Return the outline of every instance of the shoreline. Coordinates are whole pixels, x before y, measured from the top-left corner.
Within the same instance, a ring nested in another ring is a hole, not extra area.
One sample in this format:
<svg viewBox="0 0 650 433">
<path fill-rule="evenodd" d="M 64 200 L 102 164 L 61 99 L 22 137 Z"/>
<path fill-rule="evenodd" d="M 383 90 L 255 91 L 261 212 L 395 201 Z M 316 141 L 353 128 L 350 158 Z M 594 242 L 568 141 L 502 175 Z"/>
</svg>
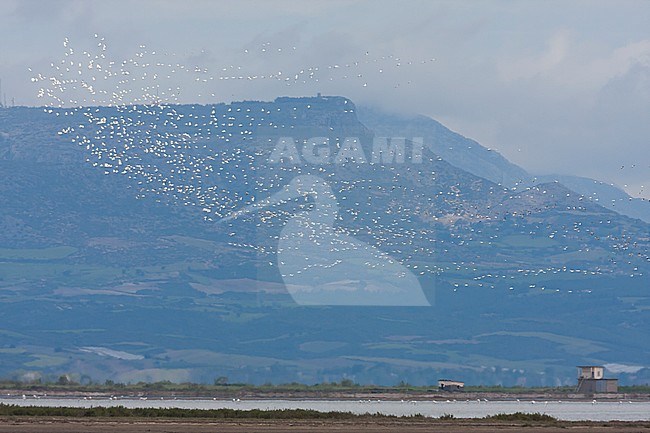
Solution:
<svg viewBox="0 0 650 433">
<path fill-rule="evenodd" d="M 590 402 L 594 400 L 606 402 L 630 401 L 635 402 L 643 402 L 650 401 L 650 393 L 606 393 L 589 395 L 585 394 L 554 392 L 511 393 L 503 392 L 391 392 L 317 391 L 291 391 L 285 392 L 236 390 L 230 391 L 202 392 L 172 391 L 161 391 L 157 390 L 143 391 L 114 390 L 110 391 L 53 390 L 15 389 L 0 389 L 0 398 L 9 399 L 20 399 L 24 396 L 29 400 L 44 398 L 73 399 L 109 399 L 116 398 L 129 400 L 145 398 L 157 400 L 230 400 L 234 399 L 253 400 L 322 401 L 334 400 L 339 401 L 435 401 L 442 402 L 447 401 L 486 400 L 494 402 L 527 401 L 583 401 Z"/>
<path fill-rule="evenodd" d="M 240 419 L 236 420 L 172 419 L 167 418 L 153 419 L 101 418 L 88 419 L 76 418 L 66 418 L 0 417 L 0 433 L 128 433 L 150 432 L 181 433 L 204 433 L 217 431 L 227 433 L 282 432 L 305 433 L 355 432 L 372 433 L 398 432 L 403 433 L 418 433 L 422 432 L 435 433 L 485 433 L 502 432 L 557 433 L 569 431 L 611 433 L 637 433 L 641 431 L 650 431 L 650 422 L 572 422 L 564 421 L 542 422 L 498 422 L 472 419 L 446 420 L 430 419 L 364 420 L 262 420 Z"/>
<path fill-rule="evenodd" d="M 339 432 L 385 433 L 389 432 L 412 433 L 508 433 L 512 432 L 545 433 L 575 432 L 628 433 L 650 432 L 650 422 L 645 416 L 635 421 L 577 420 L 560 419 L 540 412 L 518 412 L 481 416 L 474 415 L 465 417 L 441 412 L 434 416 L 417 414 L 403 415 L 362 414 L 350 412 L 327 412 L 310 409 L 229 409 L 129 408 L 119 405 L 119 400 L 110 402 L 119 406 L 107 409 L 101 405 L 102 400 L 91 400 L 87 403 L 101 403 L 93 407 L 54 406 L 21 405 L 6 404 L 0 405 L 0 433 L 138 433 L 142 432 L 163 433 L 203 433 L 219 431 L 225 433 L 277 433 L 281 432 L 300 433 L 330 433 Z M 475 404 L 489 404 L 493 402 L 471 402 Z M 17 403 L 26 401 L 21 398 Z"/>
<path fill-rule="evenodd" d="M 108 418 L 112 419 L 127 418 L 165 419 L 240 420 L 244 419 L 265 420 L 343 420 L 360 422 L 428 420 L 433 421 L 467 421 L 496 422 L 500 421 L 553 422 L 583 422 L 600 423 L 619 422 L 650 423 L 650 401 L 634 402 L 550 400 L 527 401 L 451 400 L 442 401 L 430 400 L 358 400 L 275 400 L 159 399 L 146 399 L 57 398 L 29 399 L 25 398 L 0 399 L 0 417 L 24 417 L 41 418 L 46 417 L 87 419 Z"/>
</svg>

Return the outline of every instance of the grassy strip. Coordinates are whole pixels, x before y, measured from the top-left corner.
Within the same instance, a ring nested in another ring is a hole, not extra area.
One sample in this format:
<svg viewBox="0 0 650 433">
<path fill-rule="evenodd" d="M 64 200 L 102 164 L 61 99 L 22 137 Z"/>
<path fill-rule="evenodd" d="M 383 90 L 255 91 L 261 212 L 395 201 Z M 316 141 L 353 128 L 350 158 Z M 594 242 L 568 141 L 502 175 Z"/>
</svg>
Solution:
<svg viewBox="0 0 650 433">
<path fill-rule="evenodd" d="M 337 420 L 378 419 L 422 419 L 426 418 L 420 414 L 405 416 L 384 415 L 379 413 L 358 415 L 351 412 L 322 412 L 314 410 L 298 409 L 266 410 L 255 409 L 249 410 L 228 409 L 224 408 L 216 409 L 147 408 L 127 408 L 123 406 L 85 408 L 24 406 L 0 404 L 0 416 L 62 417 L 75 418 L 178 418 L 227 419 L 253 419 L 276 420 L 320 420 L 324 419 Z M 489 416 L 482 419 L 498 421 L 555 422 L 559 420 L 548 415 L 537 413 L 526 413 L 518 412 L 511 414 L 500 414 Z M 441 415 L 440 420 L 449 420 L 456 419 L 453 415 Z"/>
<path fill-rule="evenodd" d="M 488 420 L 501 421 L 514 421 L 537 422 L 555 422 L 559 420 L 549 415 L 545 414 L 537 413 L 532 413 L 516 412 L 509 414 L 497 414 L 484 417 Z"/>
<path fill-rule="evenodd" d="M 44 416 L 82 418 L 92 417 L 147 418 L 200 418 L 223 419 L 336 419 L 345 420 L 366 417 L 397 418 L 393 416 L 377 414 L 371 415 L 357 415 L 350 412 L 323 412 L 312 410 L 298 409 L 264 410 L 255 409 L 249 410 L 225 409 L 193 409 L 171 408 L 127 408 L 123 406 L 83 408 L 69 407 L 50 407 L 24 406 L 0 404 L 0 416 Z"/>
</svg>

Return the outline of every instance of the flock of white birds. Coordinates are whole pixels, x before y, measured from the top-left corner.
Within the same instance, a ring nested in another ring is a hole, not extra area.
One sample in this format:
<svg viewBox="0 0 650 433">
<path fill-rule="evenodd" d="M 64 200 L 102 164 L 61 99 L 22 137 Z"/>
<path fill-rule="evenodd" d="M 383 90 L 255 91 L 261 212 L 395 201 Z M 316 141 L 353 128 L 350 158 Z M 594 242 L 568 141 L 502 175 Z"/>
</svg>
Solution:
<svg viewBox="0 0 650 433">
<path fill-rule="evenodd" d="M 447 190 L 436 190 L 436 174 L 431 163 L 441 161 L 434 156 L 420 164 L 383 167 L 380 175 L 392 177 L 373 181 L 371 165 L 351 161 L 341 166 L 268 165 L 268 156 L 278 138 L 255 134 L 259 129 L 292 131 L 293 125 L 283 121 L 297 119 L 301 112 L 312 109 L 307 98 L 298 105 L 265 103 L 243 103 L 203 105 L 179 105 L 179 101 L 187 100 L 186 91 L 179 84 L 191 77 L 197 97 L 218 99 L 212 83 L 229 80 L 249 82 L 270 80 L 291 86 L 322 81 L 352 80 L 360 86 L 366 86 L 361 66 L 373 65 L 377 74 L 411 65 L 432 63 L 435 59 L 407 61 L 394 56 L 373 57 L 365 52 L 356 62 L 304 67 L 295 71 L 247 72 L 242 66 L 227 65 L 214 76 L 205 68 L 188 66 L 170 59 L 176 56 L 149 50 L 143 45 L 130 60 L 112 60 L 105 39 L 95 34 L 95 48 L 77 52 L 66 38 L 63 59 L 51 64 L 51 73 L 35 75 L 32 79 L 39 87 L 38 93 L 46 102 L 46 111 L 56 116 L 65 116 L 71 120 L 60 132 L 85 150 L 88 162 L 108 175 L 122 175 L 132 180 L 142 196 L 199 209 L 206 221 L 229 220 L 214 227 L 229 230 L 233 245 L 254 249 L 261 254 L 275 254 L 273 240 L 247 241 L 238 238 L 235 226 L 244 223 L 255 224 L 262 237 L 266 234 L 265 227 L 278 220 L 284 223 L 299 209 L 309 208 L 305 193 L 291 206 L 268 207 L 243 222 L 229 217 L 244 208 L 271 196 L 297 176 L 317 176 L 333 188 L 340 208 L 335 230 L 347 239 L 362 237 L 366 242 L 350 241 L 349 248 L 379 248 L 399 260 L 415 275 L 463 272 L 474 276 L 455 282 L 454 291 L 471 286 L 513 290 L 515 280 L 531 281 L 546 274 L 598 275 L 602 270 L 573 268 L 561 265 L 519 270 L 514 273 L 485 272 L 476 261 L 444 260 L 448 249 L 499 241 L 497 234 L 485 239 L 473 227 L 461 236 L 445 241 L 422 225 L 423 209 L 433 209 L 444 199 L 450 203 L 460 197 L 459 185 Z M 537 235 L 557 240 L 565 233 L 580 233 L 582 229 L 578 223 L 561 231 L 540 224 Z M 461 209 L 464 218 L 489 221 L 494 215 Z M 273 47 L 265 42 L 259 51 L 294 51 L 296 47 Z M 617 245 L 618 250 L 634 249 L 633 240 L 623 239 Z M 528 289 L 559 293 L 561 288 L 532 285 Z M 389 200 L 388 209 L 378 212 L 372 201 Z M 429 195 L 412 186 L 418 184 L 428 185 Z M 643 276 L 636 266 L 629 276 Z M 339 223 L 345 219 L 356 223 L 346 227 Z M 318 242 L 319 233 L 314 232 L 312 241 Z M 497 188 L 489 194 L 504 194 Z M 354 114 L 352 109 L 342 114 Z"/>
</svg>

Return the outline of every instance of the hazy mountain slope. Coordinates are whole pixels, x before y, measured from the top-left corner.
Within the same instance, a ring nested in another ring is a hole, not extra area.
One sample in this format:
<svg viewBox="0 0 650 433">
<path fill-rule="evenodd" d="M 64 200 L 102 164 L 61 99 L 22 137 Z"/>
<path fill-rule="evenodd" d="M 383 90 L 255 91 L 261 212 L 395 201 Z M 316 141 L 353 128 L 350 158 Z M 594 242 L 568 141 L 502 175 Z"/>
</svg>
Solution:
<svg viewBox="0 0 650 433">
<path fill-rule="evenodd" d="M 558 181 L 574 191 L 620 214 L 650 222 L 650 202 L 630 196 L 620 189 L 597 180 L 565 175 L 531 175 L 522 168 L 510 162 L 497 152 L 486 148 L 475 141 L 450 130 L 435 120 L 424 116 L 406 116 L 384 112 L 377 109 L 366 107 L 358 107 L 359 119 L 379 136 L 393 137 L 397 136 L 408 137 L 422 137 L 425 144 L 435 153 L 441 156 L 450 163 L 471 173 L 507 187 L 528 186 L 539 183 Z"/>
<path fill-rule="evenodd" d="M 632 197 L 624 191 L 616 186 L 592 179 L 575 176 L 549 175 L 537 176 L 538 180 L 545 182 L 558 181 L 572 190 L 581 194 L 604 207 L 611 209 L 621 214 L 640 219 L 646 222 L 650 222 L 650 201 Z"/>
<path fill-rule="evenodd" d="M 648 286 L 650 241 L 648 224 L 620 215 L 553 182 L 514 192 L 461 169 L 432 152 L 425 152 L 420 163 L 382 164 L 355 161 L 333 162 L 341 147 L 331 146 L 330 163 L 306 164 L 301 145 L 303 139 L 318 136 L 336 138 L 359 136 L 365 156 L 372 154 L 372 137 L 380 134 L 357 121 L 354 104 L 343 98 L 288 98 L 273 102 L 248 102 L 230 105 L 157 107 L 123 112 L 106 108 L 92 109 L 100 119 L 129 117 L 140 126 L 139 136 L 156 136 L 146 125 L 157 124 L 156 133 L 195 138 L 182 143 L 185 158 L 203 153 L 218 155 L 206 177 L 176 176 L 174 188 L 154 184 L 157 178 L 115 173 L 98 163 L 98 155 L 56 133 L 79 120 L 34 109 L 0 110 L 0 224 L 0 375 L 22 377 L 68 373 L 86 380 L 204 380 L 227 375 L 232 381 L 273 382 L 341 380 L 344 376 L 365 383 L 433 383 L 440 377 L 456 377 L 474 383 L 564 384 L 574 382 L 574 366 L 583 363 L 616 363 L 641 367 L 638 373 L 622 375 L 627 383 L 648 381 L 646 331 L 650 324 Z M 304 307 L 293 302 L 277 269 L 278 237 L 287 221 L 299 212 L 313 210 L 313 201 L 298 199 L 221 224 L 216 211 L 227 213 L 268 197 L 299 174 L 317 175 L 329 183 L 338 201 L 336 228 L 391 255 L 417 276 L 432 307 Z M 301 162 L 274 164 L 267 163 L 281 136 L 296 138 Z M 167 175 L 182 165 L 165 163 L 166 157 L 148 154 L 141 158 Z M 197 195 L 197 185 L 212 189 L 220 207 Z M 107 146 L 121 138 L 90 123 L 88 129 L 106 136 Z M 205 140 L 206 121 L 221 118 Z M 159 117 L 182 119 L 162 125 L 155 120 Z"/>
<path fill-rule="evenodd" d="M 519 184 L 530 184 L 531 176 L 522 168 L 510 162 L 497 152 L 486 148 L 474 141 L 452 131 L 433 119 L 423 116 L 404 116 L 397 114 L 390 114 L 370 107 L 358 107 L 359 120 L 375 132 L 378 136 L 393 137 L 420 137 L 424 139 L 424 143 L 433 152 L 439 155 L 449 163 L 478 176 L 509 187 Z"/>
</svg>

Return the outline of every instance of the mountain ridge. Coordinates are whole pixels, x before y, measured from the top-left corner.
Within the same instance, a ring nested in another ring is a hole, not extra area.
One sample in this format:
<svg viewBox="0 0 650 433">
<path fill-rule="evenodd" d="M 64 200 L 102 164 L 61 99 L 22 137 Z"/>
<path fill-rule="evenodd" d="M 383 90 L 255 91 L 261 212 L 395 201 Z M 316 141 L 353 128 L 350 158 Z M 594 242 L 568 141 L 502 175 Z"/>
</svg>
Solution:
<svg viewBox="0 0 650 433">
<path fill-rule="evenodd" d="M 356 121 L 356 109 L 322 105 L 322 113 L 312 117 L 312 100 L 295 101 L 289 97 L 281 108 L 270 102 L 235 105 L 87 108 L 75 110 L 11 109 L 0 113 L 0 201 L 0 246 L 0 338 L 1 374 L 18 378 L 69 374 L 101 380 L 134 381 L 142 380 L 209 381 L 223 375 L 240 382 L 324 382 L 347 378 L 364 383 L 431 383 L 439 377 L 454 377 L 478 384 L 573 385 L 574 364 L 589 363 L 648 366 L 643 344 L 648 323 L 649 225 L 608 210 L 557 183 L 528 186 L 516 191 L 461 169 L 433 152 L 424 152 L 421 163 L 385 164 L 368 162 L 376 131 Z M 288 295 L 277 267 L 277 239 L 287 221 L 298 211 L 309 212 L 313 201 L 298 199 L 226 223 L 214 224 L 224 215 L 279 192 L 291 179 L 300 174 L 317 175 L 333 189 L 340 212 L 335 228 L 387 253 L 417 276 L 432 308 L 297 306 Z M 325 164 L 287 158 L 282 164 L 267 163 L 281 136 L 294 137 L 298 152 L 306 139 L 326 133 L 332 154 Z M 366 162 L 350 159 L 333 163 L 350 133 L 359 135 Z M 623 383 L 643 383 L 650 373 L 647 368 L 620 375 Z M 109 150 L 135 145 L 138 157 Z M 152 173 L 134 171 L 149 164 Z M 182 167 L 195 167 L 190 176 Z M 165 139 L 155 147 L 153 138 Z M 76 127 L 72 134 L 57 134 Z"/>
<path fill-rule="evenodd" d="M 361 121 L 367 123 L 371 129 L 388 136 L 398 136 L 402 135 L 420 137 L 425 137 L 425 143 L 433 151 L 457 167 L 510 188 L 523 188 L 542 182 L 560 181 L 574 191 L 621 214 L 650 223 L 650 202 L 640 198 L 634 198 L 619 188 L 598 180 L 568 175 L 530 174 L 524 169 L 510 162 L 495 150 L 488 149 L 476 142 L 450 130 L 435 120 L 423 115 L 410 115 L 388 114 L 378 109 L 361 106 L 358 111 Z"/>
</svg>

